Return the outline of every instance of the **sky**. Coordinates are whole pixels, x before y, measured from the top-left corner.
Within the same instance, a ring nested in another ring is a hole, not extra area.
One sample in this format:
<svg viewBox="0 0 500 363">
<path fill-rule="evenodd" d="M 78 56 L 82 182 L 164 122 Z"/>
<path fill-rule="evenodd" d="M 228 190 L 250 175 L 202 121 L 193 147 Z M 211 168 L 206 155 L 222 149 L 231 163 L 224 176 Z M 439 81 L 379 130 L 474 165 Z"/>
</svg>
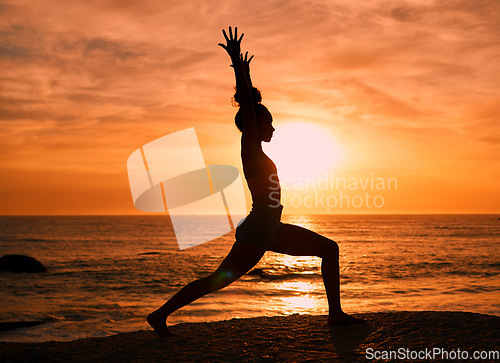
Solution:
<svg viewBox="0 0 500 363">
<path fill-rule="evenodd" d="M 252 81 L 262 92 L 263 102 L 273 114 L 276 136 L 290 124 L 315 126 L 320 132 L 296 132 L 282 148 L 313 151 L 322 132 L 335 147 L 327 153 L 317 152 L 313 163 L 325 162 L 324 181 L 361 181 L 362 186 L 323 188 L 313 183 L 301 189 L 295 184 L 283 188 L 285 213 L 500 213 L 500 198 L 500 2 L 490 0 L 412 1 L 380 1 L 358 2 L 347 0 L 186 1 L 27 0 L 0 1 L 0 215 L 79 214 L 146 214 L 134 208 L 127 173 L 127 158 L 139 147 L 165 135 L 194 126 L 205 163 L 233 165 L 241 169 L 239 132 L 232 122 L 237 109 L 231 105 L 234 77 L 228 56 L 217 44 L 223 40 L 221 30 L 231 25 L 245 33 L 241 47 L 255 56 L 251 64 Z M 397 180 L 390 190 L 367 185 Z M 337 205 L 323 206 L 320 197 L 337 197 Z M 378 200 L 378 206 L 367 206 L 366 194 Z M 311 195 L 306 206 L 305 195 Z"/>
</svg>

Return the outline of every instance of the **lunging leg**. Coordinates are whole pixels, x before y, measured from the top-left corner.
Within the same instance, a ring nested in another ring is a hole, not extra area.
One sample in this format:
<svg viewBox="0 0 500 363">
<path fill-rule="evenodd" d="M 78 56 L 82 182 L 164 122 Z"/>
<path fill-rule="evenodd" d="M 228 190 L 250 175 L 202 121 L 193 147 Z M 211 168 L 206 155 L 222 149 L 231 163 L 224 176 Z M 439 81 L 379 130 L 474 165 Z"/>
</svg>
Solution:
<svg viewBox="0 0 500 363">
<path fill-rule="evenodd" d="M 328 322 L 332 325 L 359 323 L 365 322 L 364 320 L 355 318 L 343 312 L 341 307 L 340 298 L 339 250 L 338 246 L 336 242 L 309 230 L 299 226 L 282 223 L 278 240 L 271 246 L 270 250 L 276 252 L 296 256 L 316 256 L 322 258 L 321 269 L 329 306 L 329 315 Z"/>
</svg>

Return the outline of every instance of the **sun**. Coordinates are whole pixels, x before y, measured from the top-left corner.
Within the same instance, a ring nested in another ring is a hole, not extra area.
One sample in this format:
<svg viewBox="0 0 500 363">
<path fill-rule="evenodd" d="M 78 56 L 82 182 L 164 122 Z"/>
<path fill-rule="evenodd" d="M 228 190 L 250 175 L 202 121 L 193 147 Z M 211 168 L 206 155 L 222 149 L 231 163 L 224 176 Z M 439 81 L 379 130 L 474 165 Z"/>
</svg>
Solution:
<svg viewBox="0 0 500 363">
<path fill-rule="evenodd" d="M 316 124 L 303 122 L 294 122 L 274 126 L 276 130 L 270 143 L 264 144 L 263 147 L 266 153 L 275 163 L 277 167 L 279 176 L 281 180 L 303 178 L 318 178 L 335 169 L 339 164 L 343 154 L 342 149 L 333 136 L 327 129 Z"/>
</svg>

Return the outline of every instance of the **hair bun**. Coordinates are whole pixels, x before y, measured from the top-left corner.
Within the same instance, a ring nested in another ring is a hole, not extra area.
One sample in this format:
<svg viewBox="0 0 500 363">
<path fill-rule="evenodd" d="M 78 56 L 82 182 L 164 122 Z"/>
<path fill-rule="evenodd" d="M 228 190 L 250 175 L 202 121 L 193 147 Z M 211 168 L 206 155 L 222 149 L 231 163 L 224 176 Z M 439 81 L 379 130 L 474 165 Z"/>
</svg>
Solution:
<svg viewBox="0 0 500 363">
<path fill-rule="evenodd" d="M 251 87 L 251 92 L 252 98 L 254 103 L 260 103 L 262 100 L 261 92 L 256 88 L 255 87 Z M 236 91 L 236 92 L 233 97 L 234 101 L 233 105 L 239 107 L 240 101 L 239 95 L 237 90 L 235 87 Z"/>
</svg>

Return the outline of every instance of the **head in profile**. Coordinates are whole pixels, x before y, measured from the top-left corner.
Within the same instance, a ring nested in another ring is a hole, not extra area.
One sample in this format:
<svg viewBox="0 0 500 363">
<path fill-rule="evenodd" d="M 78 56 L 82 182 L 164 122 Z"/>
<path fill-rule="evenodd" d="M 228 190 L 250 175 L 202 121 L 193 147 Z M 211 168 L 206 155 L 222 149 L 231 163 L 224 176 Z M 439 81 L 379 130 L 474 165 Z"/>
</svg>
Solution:
<svg viewBox="0 0 500 363">
<path fill-rule="evenodd" d="M 254 102 L 254 106 L 256 115 L 258 130 L 258 138 L 257 142 L 270 142 L 272 138 L 273 134 L 275 130 L 272 124 L 273 118 L 269 110 L 261 103 L 262 99 L 260 91 L 256 88 L 252 86 L 252 97 Z M 235 123 L 238 129 L 243 133 L 243 120 L 242 116 L 241 109 L 239 109 L 235 116 Z M 235 103 L 238 103 L 238 92 L 236 92 L 234 96 Z"/>
</svg>

